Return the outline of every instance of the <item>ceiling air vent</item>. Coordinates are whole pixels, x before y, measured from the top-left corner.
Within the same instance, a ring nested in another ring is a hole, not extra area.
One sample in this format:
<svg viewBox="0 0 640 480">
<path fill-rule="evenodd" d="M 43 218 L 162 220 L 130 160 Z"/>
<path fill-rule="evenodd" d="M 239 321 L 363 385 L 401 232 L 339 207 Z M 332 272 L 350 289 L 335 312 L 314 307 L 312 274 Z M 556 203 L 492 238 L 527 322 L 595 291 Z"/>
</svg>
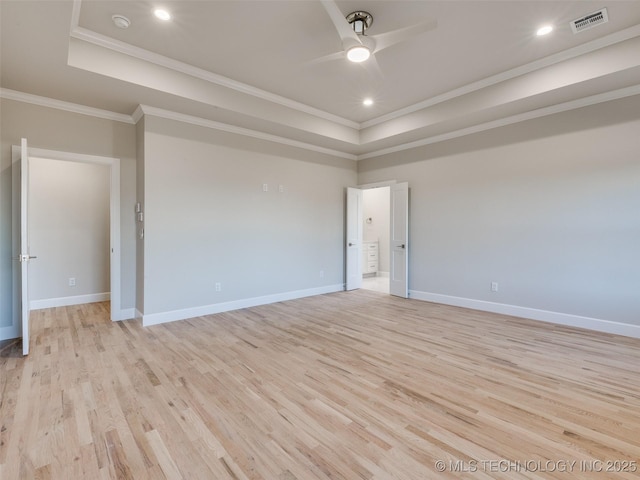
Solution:
<svg viewBox="0 0 640 480">
<path fill-rule="evenodd" d="M 574 34 L 591 28 L 604 23 L 608 22 L 608 16 L 606 8 L 602 9 L 570 22 L 571 28 Z"/>
</svg>

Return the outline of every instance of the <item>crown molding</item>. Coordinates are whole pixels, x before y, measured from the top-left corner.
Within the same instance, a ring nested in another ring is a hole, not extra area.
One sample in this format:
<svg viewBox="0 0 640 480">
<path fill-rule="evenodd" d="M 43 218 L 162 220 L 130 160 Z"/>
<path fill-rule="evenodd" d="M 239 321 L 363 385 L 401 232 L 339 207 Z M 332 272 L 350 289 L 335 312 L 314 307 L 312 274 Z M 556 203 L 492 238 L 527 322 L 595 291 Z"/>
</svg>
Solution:
<svg viewBox="0 0 640 480">
<path fill-rule="evenodd" d="M 74 0 L 71 23 L 70 36 L 82 40 L 204 80 L 228 88 L 296 110 L 355 129 L 360 130 L 422 110 L 443 102 L 558 63 L 569 60 L 596 50 L 640 36 L 640 25 L 636 25 L 521 66 L 483 79 L 367 121 L 360 123 L 341 117 L 296 101 L 243 83 L 203 69 L 175 60 L 92 31 L 79 26 L 80 11 L 83 0 Z"/>
<path fill-rule="evenodd" d="M 18 101 L 60 110 L 114 121 L 131 124 L 135 123 L 133 118 L 129 115 L 114 112 L 50 98 L 26 93 L 9 89 L 3 88 L 0 91 L 0 98 Z"/>
<path fill-rule="evenodd" d="M 192 65 L 188 64 L 112 38 L 79 26 L 79 19 L 82 0 L 74 0 L 71 23 L 70 37 L 84 41 L 142 60 L 230 89 L 295 110 L 355 129 L 360 129 L 361 124 L 302 103 L 246 84 Z"/>
<path fill-rule="evenodd" d="M 359 155 L 355 155 L 253 130 L 154 107 L 143 105 L 139 105 L 132 115 L 126 115 L 17 91 L 4 88 L 0 89 L 0 98 L 22 102 L 129 124 L 137 124 L 144 115 L 150 115 L 231 133 L 268 141 L 347 159 L 358 161 L 416 148 L 529 120 L 640 94 L 640 84 L 538 109 L 434 136 Z"/>
<path fill-rule="evenodd" d="M 419 111 L 448 100 L 492 86 L 510 79 L 548 67 L 624 41 L 640 36 L 640 24 L 631 27 L 540 59 L 535 61 L 463 86 L 426 100 L 367 121 L 360 124 L 360 130 Z"/>
<path fill-rule="evenodd" d="M 136 124 L 141 120 L 144 115 L 144 111 L 143 110 L 142 105 L 138 105 L 134 112 L 133 111 L 132 117 L 134 121 Z"/>
<path fill-rule="evenodd" d="M 137 124 L 144 115 L 150 115 L 182 122 L 226 132 L 268 141 L 347 159 L 355 161 L 359 158 L 355 155 L 323 147 L 278 136 L 215 121 L 158 108 L 144 105 L 139 105 L 131 116 L 53 99 L 4 88 L 0 90 L 0 98 L 23 102 L 60 110 L 75 113 L 131 124 Z"/>
<path fill-rule="evenodd" d="M 494 85 L 640 36 L 640 24 L 609 35 L 467 85 L 421 102 L 362 123 L 358 123 L 213 73 L 116 40 L 80 27 L 79 22 L 82 0 L 74 0 L 71 22 L 70 36 L 77 39 L 124 54 L 227 88 L 332 122 L 360 130 L 401 117 Z M 361 136 L 356 145 L 361 153 L 357 155 L 272 134 L 149 106 L 140 105 L 131 115 L 127 115 L 4 88 L 0 89 L 0 98 L 18 101 L 99 118 L 130 124 L 135 124 L 146 114 L 299 148 L 350 160 L 363 160 L 419 147 L 521 122 L 604 102 L 640 94 L 640 84 L 521 113 L 456 130 L 372 151 L 365 150 L 374 148 L 373 144 L 362 143 Z"/>
<path fill-rule="evenodd" d="M 356 159 L 362 160 L 403 151 L 484 131 L 554 114 L 568 111 L 605 102 L 619 99 L 635 95 L 640 95 L 640 85 L 633 86 L 590 96 L 518 114 L 454 131 L 391 147 L 360 155 Z"/>
<path fill-rule="evenodd" d="M 358 159 L 357 155 L 322 147 L 315 145 L 271 134 L 223 123 L 194 116 L 145 105 L 140 105 L 136 111 L 135 117 L 141 118 L 143 114 L 181 122 L 225 132 L 236 134 L 258 139 L 303 149 L 346 159 L 354 161 Z"/>
</svg>

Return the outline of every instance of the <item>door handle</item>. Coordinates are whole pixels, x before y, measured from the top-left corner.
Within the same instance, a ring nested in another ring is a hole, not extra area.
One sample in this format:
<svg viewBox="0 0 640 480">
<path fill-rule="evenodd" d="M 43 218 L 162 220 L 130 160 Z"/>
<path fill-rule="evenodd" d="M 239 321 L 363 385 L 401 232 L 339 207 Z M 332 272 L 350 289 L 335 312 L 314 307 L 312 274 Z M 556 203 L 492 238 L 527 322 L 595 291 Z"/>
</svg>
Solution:
<svg viewBox="0 0 640 480">
<path fill-rule="evenodd" d="M 405 244 L 401 244 L 400 246 L 399 244 L 399 248 L 405 249 Z"/>
<path fill-rule="evenodd" d="M 350 247 L 357 245 L 356 244 L 349 242 L 348 245 Z"/>
</svg>

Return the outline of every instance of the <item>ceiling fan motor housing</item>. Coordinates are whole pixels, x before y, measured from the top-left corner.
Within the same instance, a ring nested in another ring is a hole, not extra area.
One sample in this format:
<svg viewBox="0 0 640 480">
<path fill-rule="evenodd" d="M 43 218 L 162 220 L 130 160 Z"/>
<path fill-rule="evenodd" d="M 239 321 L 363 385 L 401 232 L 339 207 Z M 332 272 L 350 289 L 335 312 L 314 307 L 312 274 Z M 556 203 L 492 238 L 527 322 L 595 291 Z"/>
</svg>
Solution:
<svg viewBox="0 0 640 480">
<path fill-rule="evenodd" d="M 373 18 L 371 14 L 367 12 L 363 11 L 356 11 L 349 14 L 346 18 L 348 22 L 354 30 L 358 35 L 363 35 L 373 22 Z"/>
</svg>

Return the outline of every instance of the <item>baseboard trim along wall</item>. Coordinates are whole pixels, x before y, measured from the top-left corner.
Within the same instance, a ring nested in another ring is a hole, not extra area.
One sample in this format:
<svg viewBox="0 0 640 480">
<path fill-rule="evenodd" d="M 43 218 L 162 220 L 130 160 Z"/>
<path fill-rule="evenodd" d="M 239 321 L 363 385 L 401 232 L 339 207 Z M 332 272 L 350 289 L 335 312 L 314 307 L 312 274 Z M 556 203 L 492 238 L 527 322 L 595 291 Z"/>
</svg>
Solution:
<svg viewBox="0 0 640 480">
<path fill-rule="evenodd" d="M 30 309 L 35 310 L 47 308 L 58 307 L 91 303 L 109 301 L 110 299 L 110 292 L 101 293 L 64 297 L 54 298 L 29 301 Z"/>
<path fill-rule="evenodd" d="M 184 309 L 158 313 L 142 315 L 143 326 L 148 326 L 191 318 L 219 313 L 273 303 L 307 297 L 317 295 L 332 293 L 344 290 L 344 284 L 336 284 L 315 288 L 281 293 L 208 305 Z"/>
<path fill-rule="evenodd" d="M 577 327 L 596 331 L 621 335 L 640 339 L 640 325 L 635 325 L 599 319 L 518 306 L 478 300 L 432 293 L 410 290 L 409 294 L 410 298 L 425 301 L 502 314 L 534 320 L 542 321 L 567 326 Z"/>
</svg>

